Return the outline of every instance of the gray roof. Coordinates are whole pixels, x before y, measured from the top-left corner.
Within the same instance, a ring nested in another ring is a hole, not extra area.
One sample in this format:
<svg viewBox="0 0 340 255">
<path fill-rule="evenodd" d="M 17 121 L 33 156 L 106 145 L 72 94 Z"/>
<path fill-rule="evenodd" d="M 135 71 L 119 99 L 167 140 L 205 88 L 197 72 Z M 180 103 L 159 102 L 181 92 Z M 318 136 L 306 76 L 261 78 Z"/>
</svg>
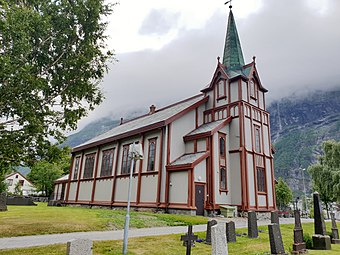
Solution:
<svg viewBox="0 0 340 255">
<path fill-rule="evenodd" d="M 198 159 L 205 154 L 207 153 L 205 152 L 200 152 L 196 153 L 190 154 L 185 154 L 183 155 L 179 158 L 170 164 L 172 166 L 187 164 L 190 164 L 194 162 Z"/>
<path fill-rule="evenodd" d="M 204 98 L 204 94 L 200 94 L 196 96 L 169 106 L 158 110 L 154 113 L 145 115 L 127 122 L 110 130 L 109 131 L 90 140 L 82 144 L 75 147 L 74 149 L 100 141 L 105 139 L 110 138 L 121 135 L 125 133 L 129 132 L 161 122 L 166 120 L 181 112 Z"/>
<path fill-rule="evenodd" d="M 186 136 L 196 135 L 199 134 L 211 131 L 224 121 L 227 119 L 223 119 L 216 121 L 207 123 L 202 125 L 196 129 L 192 131 L 188 134 Z"/>
</svg>

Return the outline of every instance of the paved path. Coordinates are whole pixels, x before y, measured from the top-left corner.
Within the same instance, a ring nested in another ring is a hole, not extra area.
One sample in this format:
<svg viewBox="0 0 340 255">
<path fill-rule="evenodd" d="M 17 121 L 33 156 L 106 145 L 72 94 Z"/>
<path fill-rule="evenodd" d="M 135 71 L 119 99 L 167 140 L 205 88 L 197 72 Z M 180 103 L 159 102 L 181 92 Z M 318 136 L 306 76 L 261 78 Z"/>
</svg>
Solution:
<svg viewBox="0 0 340 255">
<path fill-rule="evenodd" d="M 70 239 L 83 238 L 90 239 L 95 241 L 102 240 L 123 240 L 123 230 L 118 230 L 116 231 L 107 231 L 85 232 L 77 232 L 61 234 L 39 235 L 33 236 L 29 236 L 5 238 L 0 238 L 0 249 L 8 249 L 29 247 L 36 246 L 43 246 L 47 245 L 56 244 L 67 243 Z M 136 237 L 149 236 L 184 233 L 188 230 L 186 226 L 178 226 L 176 227 L 160 227 L 154 228 L 132 229 L 129 230 L 129 237 Z M 226 219 L 222 218 L 214 218 L 220 222 L 224 222 L 232 220 L 235 221 L 236 228 L 247 228 L 247 219 L 243 218 Z M 196 225 L 192 227 L 195 232 L 201 232 L 206 231 L 206 224 L 204 225 Z M 290 224 L 294 223 L 294 218 L 280 218 L 280 224 Z M 265 225 L 271 222 L 268 220 L 259 220 L 257 225 Z M 313 222 L 313 219 L 302 219 L 302 223 L 309 222 Z"/>
</svg>

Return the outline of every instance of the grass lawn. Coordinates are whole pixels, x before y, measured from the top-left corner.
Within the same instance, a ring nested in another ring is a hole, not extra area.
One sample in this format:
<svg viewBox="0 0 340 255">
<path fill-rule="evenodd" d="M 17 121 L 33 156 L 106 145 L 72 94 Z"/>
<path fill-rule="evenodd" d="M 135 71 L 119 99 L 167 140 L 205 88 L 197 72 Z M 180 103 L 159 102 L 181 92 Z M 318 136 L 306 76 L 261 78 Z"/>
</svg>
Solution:
<svg viewBox="0 0 340 255">
<path fill-rule="evenodd" d="M 180 234 L 170 235 L 148 237 L 132 238 L 129 241 L 128 249 L 130 254 L 159 255 L 164 255 L 185 254 L 185 248 L 180 240 Z M 267 227 L 258 227 L 265 232 L 259 234 L 259 238 L 255 239 L 249 239 L 246 237 L 237 237 L 237 242 L 228 244 L 229 255 L 258 255 L 269 254 L 270 248 Z M 66 249 L 66 245 L 53 245 L 49 246 L 24 249 L 18 249 L 14 250 L 0 251 L 0 255 L 5 254 L 12 254 L 17 255 L 26 254 L 35 255 L 42 254 L 46 255 L 59 254 L 65 254 Z M 94 247 L 93 254 L 98 255 L 106 254 L 108 255 L 121 254 L 122 248 L 122 241 L 102 241 L 98 242 L 94 242 Z M 289 252 L 292 250 L 293 236 L 293 225 L 282 225 L 281 230 L 286 251 Z M 200 255 L 211 254 L 211 246 L 200 243 L 196 243 L 196 247 L 192 247 L 192 255 Z M 315 255 L 340 254 L 340 245 L 332 245 L 332 251 L 317 251 L 309 250 L 308 254 Z M 303 224 L 304 233 L 312 235 L 314 226 L 311 222 L 307 224 Z M 237 233 L 246 233 L 246 229 L 237 229 Z M 197 233 L 201 239 L 205 237 L 205 233 Z M 327 229 L 331 229 L 331 225 L 327 223 Z"/>
<path fill-rule="evenodd" d="M 62 233 L 73 232 L 87 231 L 110 230 L 123 229 L 125 220 L 126 210 L 89 209 L 77 207 L 48 207 L 46 203 L 38 203 L 38 206 L 8 206 L 8 211 L 0 213 L 0 237 L 9 237 L 31 235 Z M 130 228 L 141 228 L 163 226 L 173 226 L 194 224 L 206 224 L 207 218 L 196 216 L 175 215 L 169 214 L 158 214 L 143 212 L 131 212 Z"/>
</svg>

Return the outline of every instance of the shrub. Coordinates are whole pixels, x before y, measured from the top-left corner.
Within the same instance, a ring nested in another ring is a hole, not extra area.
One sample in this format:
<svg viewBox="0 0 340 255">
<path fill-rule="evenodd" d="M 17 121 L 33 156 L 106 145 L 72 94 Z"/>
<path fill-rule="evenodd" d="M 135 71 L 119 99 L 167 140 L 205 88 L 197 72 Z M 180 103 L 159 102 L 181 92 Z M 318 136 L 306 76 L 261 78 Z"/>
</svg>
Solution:
<svg viewBox="0 0 340 255">
<path fill-rule="evenodd" d="M 312 237 L 308 234 L 307 233 L 303 235 L 303 241 L 305 242 L 307 250 L 308 249 L 312 249 L 313 247 Z"/>
</svg>

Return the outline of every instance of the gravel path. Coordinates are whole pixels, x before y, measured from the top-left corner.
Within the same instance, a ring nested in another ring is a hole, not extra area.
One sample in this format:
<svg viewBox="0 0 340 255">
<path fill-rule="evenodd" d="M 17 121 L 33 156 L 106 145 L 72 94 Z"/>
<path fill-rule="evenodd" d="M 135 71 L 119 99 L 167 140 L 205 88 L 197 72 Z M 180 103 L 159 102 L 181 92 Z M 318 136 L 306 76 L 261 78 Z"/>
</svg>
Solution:
<svg viewBox="0 0 340 255">
<path fill-rule="evenodd" d="M 68 240 L 79 238 L 86 239 L 90 239 L 94 241 L 103 240 L 123 240 L 123 230 L 118 230 L 116 231 L 106 231 L 84 232 L 78 232 L 59 234 L 28 236 L 5 238 L 0 238 L 0 249 L 9 249 L 29 247 L 36 246 L 43 246 L 47 245 L 56 244 L 67 243 Z M 129 237 L 136 237 L 149 236 L 173 234 L 185 233 L 187 230 L 187 226 L 179 226 L 175 227 L 159 227 L 155 228 L 133 229 L 129 229 Z M 243 218 L 226 219 L 224 218 L 213 218 L 220 222 L 224 222 L 234 220 L 236 228 L 247 228 L 247 219 Z M 198 232 L 206 231 L 206 224 L 202 225 L 197 225 L 193 226 L 193 231 Z M 290 224 L 294 223 L 294 218 L 280 218 L 280 224 Z M 257 225 L 265 225 L 270 223 L 270 220 L 259 220 Z M 309 222 L 313 222 L 313 219 L 302 219 L 303 223 Z"/>
</svg>

